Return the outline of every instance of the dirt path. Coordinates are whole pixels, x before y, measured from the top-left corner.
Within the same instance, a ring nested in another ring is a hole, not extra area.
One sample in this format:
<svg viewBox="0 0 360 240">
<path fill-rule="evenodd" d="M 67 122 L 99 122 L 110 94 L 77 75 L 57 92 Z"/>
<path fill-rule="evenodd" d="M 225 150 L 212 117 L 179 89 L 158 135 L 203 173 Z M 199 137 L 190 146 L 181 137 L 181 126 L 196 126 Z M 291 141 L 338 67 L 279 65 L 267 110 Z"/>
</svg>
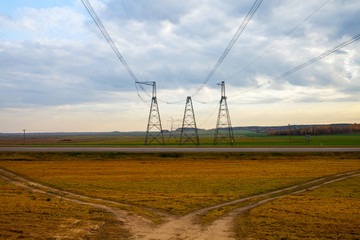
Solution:
<svg viewBox="0 0 360 240">
<path fill-rule="evenodd" d="M 109 204 L 116 204 L 129 207 L 133 205 L 124 204 L 99 198 L 94 198 L 52 188 L 46 186 L 23 178 L 0 167 L 0 177 L 18 186 L 40 193 L 65 200 L 97 208 L 111 213 L 129 229 L 133 235 L 133 239 L 156 240 L 154 239 L 165 240 L 178 240 L 182 239 L 191 240 L 203 240 L 220 239 L 227 240 L 234 239 L 233 232 L 233 222 L 235 217 L 244 212 L 271 201 L 287 196 L 313 190 L 326 185 L 352 177 L 360 175 L 360 170 L 332 175 L 293 186 L 274 191 L 239 199 L 213 206 L 201 209 L 180 217 L 163 214 L 158 211 L 153 211 L 164 219 L 164 224 L 156 225 L 149 220 L 141 216 L 122 209 L 106 205 Z M 212 222 L 209 226 L 205 226 L 195 223 L 199 216 L 206 213 L 211 210 L 243 202 L 255 199 L 253 203 L 236 209 Z M 269 197 L 265 199 L 256 201 L 257 198 L 263 198 Z M 75 199 L 70 197 L 77 197 Z M 94 201 L 95 203 L 87 201 Z"/>
<path fill-rule="evenodd" d="M 141 216 L 128 211 L 124 210 L 120 208 L 112 207 L 107 206 L 106 204 L 115 204 L 124 206 L 128 207 L 133 205 L 124 204 L 104 199 L 90 197 L 61 190 L 49 187 L 29 180 L 25 179 L 18 175 L 0 168 L 0 177 L 8 181 L 17 186 L 25 188 L 34 192 L 44 194 L 53 197 L 85 205 L 104 210 L 113 214 L 117 220 L 122 222 L 125 226 L 127 228 L 131 230 L 134 229 L 144 229 L 149 228 L 153 225 L 151 221 Z M 98 203 L 88 202 L 89 201 L 94 201 Z"/>
<path fill-rule="evenodd" d="M 234 239 L 233 234 L 233 224 L 234 218 L 240 214 L 273 200 L 287 196 L 313 190 L 325 185 L 346 179 L 352 177 L 360 175 L 360 170 L 356 171 L 348 172 L 325 177 L 282 189 L 254 196 L 238 199 L 228 202 L 198 210 L 182 217 L 177 218 L 160 226 L 149 233 L 142 239 L 152 240 L 150 239 L 190 239 L 199 240 L 204 239 L 215 240 L 219 239 L 226 240 Z M 279 194 L 278 196 L 268 198 L 264 200 L 260 200 L 252 204 L 238 208 L 219 218 L 208 226 L 202 226 L 195 223 L 197 217 L 211 210 L 257 198 L 267 197 L 275 194 Z M 311 184 L 311 187 L 295 191 L 300 187 L 305 187 Z M 289 193 L 290 190 L 296 190 Z M 287 192 L 282 194 L 282 192 Z"/>
</svg>

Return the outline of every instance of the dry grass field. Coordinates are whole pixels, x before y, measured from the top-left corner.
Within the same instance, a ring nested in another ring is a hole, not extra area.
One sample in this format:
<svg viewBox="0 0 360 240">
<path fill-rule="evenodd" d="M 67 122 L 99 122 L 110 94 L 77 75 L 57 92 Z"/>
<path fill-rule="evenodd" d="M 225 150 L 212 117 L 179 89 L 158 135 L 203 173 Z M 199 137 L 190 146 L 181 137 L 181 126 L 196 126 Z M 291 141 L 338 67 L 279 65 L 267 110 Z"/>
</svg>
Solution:
<svg viewBox="0 0 360 240">
<path fill-rule="evenodd" d="M 0 239 L 111 239 L 126 238 L 128 232 L 108 213 L 95 208 L 81 205 L 42 194 L 16 186 L 0 178 Z"/>
<path fill-rule="evenodd" d="M 159 210 L 171 215 L 184 216 L 193 211 L 232 200 L 272 191 L 327 176 L 360 169 L 360 153 L 141 153 L 30 153 L 0 152 L 0 168 L 10 171 L 30 180 L 58 189 L 93 197 Z M 53 227 L 60 224 L 72 224 L 69 219 L 78 219 L 87 230 L 94 226 L 113 221 L 110 216 L 101 211 L 95 211 L 83 206 L 79 208 L 76 204 L 56 199 L 47 200 L 48 196 L 32 193 L 1 180 L 1 215 L 5 214 L 17 216 L 19 218 L 10 218 L 6 221 L 0 219 L 0 229 L 12 229 L 16 231 L 23 231 L 21 226 L 30 229 L 35 226 L 28 223 L 42 208 L 46 213 L 47 228 L 50 236 L 57 234 Z M 336 190 L 326 191 L 325 187 L 310 193 L 296 195 L 277 200 L 278 204 L 261 206 L 251 211 L 247 218 L 241 218 L 238 235 L 243 236 L 243 230 L 247 233 L 253 233 L 261 239 L 273 231 L 280 237 L 285 236 L 292 240 L 292 235 L 281 235 L 276 227 L 282 225 L 273 221 L 271 206 L 275 206 L 278 210 L 277 214 L 281 220 L 289 212 L 289 219 L 297 219 L 295 215 L 299 214 L 304 218 L 313 210 L 303 207 L 308 205 L 317 210 L 320 217 L 310 219 L 316 225 L 318 220 L 326 225 L 327 206 L 346 210 L 347 217 L 352 214 L 360 214 L 360 209 L 353 208 L 354 213 L 347 206 L 354 205 L 360 199 L 344 197 L 341 203 L 331 196 Z M 221 217 L 223 212 L 211 212 L 198 221 L 207 224 Z M 355 191 L 350 179 L 343 183 L 350 192 Z M 256 224 L 261 230 L 257 232 L 247 223 Z M 300 211 L 291 212 L 289 208 L 299 205 Z M 18 236 L 32 230 L 27 230 L 22 233 L 13 232 L 11 236 Z M 19 227 L 14 227 L 14 222 L 20 222 Z M 346 227 L 345 230 L 351 232 L 354 228 Z M 289 225 L 289 231 L 299 231 L 294 229 Z M 54 212 L 54 206 L 62 208 Z M 113 228 L 115 223 L 111 223 L 108 228 Z M 94 236 L 101 233 L 94 230 Z M 101 227 L 106 232 L 114 232 Z M 323 201 L 330 202 L 322 206 Z M 339 217 L 340 222 L 346 217 Z M 317 196 L 317 191 L 323 191 Z M 126 230 L 120 232 L 126 235 Z M 271 210 L 265 213 L 266 208 Z M 266 228 L 267 224 L 273 227 Z"/>
<path fill-rule="evenodd" d="M 360 169 L 360 162 L 357 154 L 319 154 L 315 156 L 311 154 L 156 154 L 131 154 L 111 153 L 107 154 L 95 153 L 15 153 L 1 153 L 0 167 L 16 172 L 26 177 L 47 185 L 73 192 L 106 199 L 164 210 L 172 214 L 184 214 L 199 208 L 205 207 L 241 197 L 248 196 L 292 185 L 323 176 L 356 169 Z"/>
<path fill-rule="evenodd" d="M 353 177 L 315 190 L 292 196 L 288 196 L 274 201 L 254 209 L 239 217 L 238 222 L 238 229 L 239 239 L 247 238 L 264 239 L 360 239 L 360 177 Z"/>
</svg>

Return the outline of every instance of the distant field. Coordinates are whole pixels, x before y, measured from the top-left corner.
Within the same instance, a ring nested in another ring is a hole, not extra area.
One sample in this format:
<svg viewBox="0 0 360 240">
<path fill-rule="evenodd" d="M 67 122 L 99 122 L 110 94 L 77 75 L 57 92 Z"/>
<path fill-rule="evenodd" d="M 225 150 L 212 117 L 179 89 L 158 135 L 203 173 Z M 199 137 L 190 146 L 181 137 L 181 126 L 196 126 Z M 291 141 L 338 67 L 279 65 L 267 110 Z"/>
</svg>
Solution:
<svg viewBox="0 0 360 240">
<path fill-rule="evenodd" d="M 315 136 L 311 136 L 309 141 L 306 140 L 304 136 L 274 136 L 267 136 L 266 134 L 240 131 L 235 131 L 235 138 L 236 146 L 241 147 L 277 147 L 281 146 L 285 147 L 292 146 L 324 147 L 345 146 L 360 146 L 360 134 L 329 135 Z M 144 133 L 139 133 L 119 134 L 115 133 L 103 134 L 95 134 L 69 134 L 71 135 L 61 134 L 58 135 L 54 134 L 30 134 L 26 137 L 25 144 L 31 146 L 135 146 L 144 146 L 145 138 Z M 4 135 L 0 135 L 0 146 L 11 145 L 23 145 L 24 143 L 23 135 Z M 206 147 L 213 145 L 213 134 L 204 132 L 199 135 L 200 141 L 200 146 Z M 179 138 L 170 138 L 165 133 L 164 138 L 166 146 L 178 146 L 179 142 Z M 221 143 L 217 146 L 230 146 L 227 144 Z M 189 146 L 193 144 L 185 144 Z M 155 146 L 159 144 L 152 144 Z"/>
</svg>

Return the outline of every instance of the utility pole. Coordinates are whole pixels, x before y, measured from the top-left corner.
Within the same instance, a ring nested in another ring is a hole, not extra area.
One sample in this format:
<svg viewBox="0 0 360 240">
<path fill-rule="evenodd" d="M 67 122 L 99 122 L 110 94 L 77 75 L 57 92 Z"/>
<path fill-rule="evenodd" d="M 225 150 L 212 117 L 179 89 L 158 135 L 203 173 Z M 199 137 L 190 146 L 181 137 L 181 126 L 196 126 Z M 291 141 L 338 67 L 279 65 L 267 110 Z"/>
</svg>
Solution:
<svg viewBox="0 0 360 240">
<path fill-rule="evenodd" d="M 288 124 L 289 133 L 289 137 L 290 145 L 292 143 L 291 134 L 291 126 L 292 125 Z"/>
<path fill-rule="evenodd" d="M 23 129 L 23 145 L 27 144 L 26 143 L 26 129 Z"/>
<path fill-rule="evenodd" d="M 219 109 L 216 127 L 215 132 L 213 145 L 217 145 L 218 143 L 223 142 L 233 145 L 235 144 L 235 141 L 232 127 L 228 108 L 227 103 L 227 98 L 225 94 L 225 83 L 223 80 L 222 82 L 217 84 L 217 85 L 221 86 L 221 99 L 219 103 Z"/>
<path fill-rule="evenodd" d="M 156 82 L 136 82 L 137 84 L 141 84 L 145 85 L 152 86 L 152 98 L 149 115 L 146 134 L 145 143 L 145 145 L 149 145 L 154 142 L 156 142 L 160 144 L 165 145 L 163 133 L 160 116 L 157 99 L 156 94 Z"/>
<path fill-rule="evenodd" d="M 195 145 L 199 145 L 199 140 L 194 111 L 191 96 L 187 96 L 186 103 L 184 113 L 183 121 L 181 131 L 180 141 L 179 145 L 182 145 L 187 142 L 191 142 L 195 144 Z"/>
</svg>

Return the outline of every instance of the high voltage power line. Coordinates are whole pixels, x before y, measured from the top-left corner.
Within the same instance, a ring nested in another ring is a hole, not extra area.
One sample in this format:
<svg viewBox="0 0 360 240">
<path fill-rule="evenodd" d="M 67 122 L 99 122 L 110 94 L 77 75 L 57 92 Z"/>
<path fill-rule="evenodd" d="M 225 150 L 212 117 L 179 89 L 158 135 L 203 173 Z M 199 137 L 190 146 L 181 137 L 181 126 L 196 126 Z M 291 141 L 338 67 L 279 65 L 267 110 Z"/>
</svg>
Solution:
<svg viewBox="0 0 360 240">
<path fill-rule="evenodd" d="M 255 0 L 255 1 L 244 20 L 241 24 L 234 36 L 215 65 L 205 79 L 198 89 L 194 92 L 193 97 L 197 94 L 203 89 L 219 67 L 230 51 L 242 33 L 261 4 L 263 0 Z M 136 82 L 138 82 L 137 78 L 118 49 L 97 15 L 92 7 L 88 1 L 89 0 L 81 0 L 83 4 L 99 29 L 129 74 L 134 81 L 137 93 L 139 97 L 143 102 L 147 102 L 141 96 L 138 90 L 138 86 Z M 312 64 L 321 59 L 346 46 L 360 39 L 360 34 L 357 34 L 348 40 L 312 59 L 284 73 L 272 78 L 272 82 L 273 81 L 279 80 L 303 68 Z M 287 33 L 281 41 L 292 33 L 306 21 L 311 17 L 331 0 L 327 0 L 318 8 L 311 14 L 300 23 L 293 29 Z M 169 104 L 179 103 L 183 101 L 166 101 L 158 99 L 160 101 Z M 139 86 L 146 95 L 151 98 L 151 97 L 140 84 Z M 207 102 L 205 101 L 193 100 L 204 104 L 217 101 L 213 101 Z M 269 49 L 265 51 L 262 55 L 274 48 L 274 44 Z M 262 85 L 254 87 L 257 88 L 262 87 Z M 254 59 L 256 59 L 261 56 L 259 56 Z"/>
<path fill-rule="evenodd" d="M 139 98 L 144 102 L 146 102 L 141 96 L 138 90 L 137 82 L 139 81 L 118 49 L 99 18 L 94 10 L 88 0 L 81 0 L 86 9 L 99 29 L 106 40 L 133 80 L 134 80 L 137 93 Z M 199 93 L 211 78 L 219 67 L 230 51 L 242 33 L 261 4 L 263 0 L 255 0 L 255 1 L 248 13 L 230 42 L 211 71 L 198 89 L 193 95 L 193 96 Z M 173 104 L 183 102 L 181 101 L 166 101 L 158 99 L 160 101 L 169 104 Z M 140 84 L 139 88 L 140 87 L 145 94 L 149 97 L 151 97 L 144 89 Z M 126 12 L 125 5 L 124 7 Z"/>
<path fill-rule="evenodd" d="M 292 29 L 286 33 L 283 37 L 274 43 L 268 48 L 258 55 L 254 57 L 251 61 L 242 68 L 232 75 L 233 76 L 240 74 L 242 72 L 250 66 L 257 60 L 264 55 L 269 52 L 276 47 L 277 43 L 278 44 L 287 38 L 294 32 L 303 24 L 319 11 L 322 8 L 331 0 L 328 0 L 323 3 L 314 11 L 308 16 L 304 19 Z"/>
<path fill-rule="evenodd" d="M 126 14 L 128 19 L 130 18 L 125 4 L 124 0 L 120 1 L 122 2 L 122 5 L 124 10 Z"/>
<path fill-rule="evenodd" d="M 360 33 L 357 34 L 346 41 L 338 45 L 331 49 L 324 52 L 318 56 L 311 59 L 301 64 L 282 74 L 278 75 L 265 83 L 251 88 L 250 89 L 256 88 L 260 88 L 267 84 L 271 83 L 272 81 L 276 81 L 286 77 L 291 74 L 296 72 L 314 63 L 344 47 L 360 39 Z M 239 95 L 240 94 L 234 94 L 236 95 L 232 95 L 232 97 Z"/>
<path fill-rule="evenodd" d="M 206 85 L 211 78 L 217 70 L 232 48 L 246 27 L 257 10 L 260 6 L 263 0 L 255 0 L 254 4 L 252 6 L 241 24 L 235 34 L 222 54 L 212 69 L 203 82 L 200 86 L 192 95 L 193 96 L 197 95 Z M 175 101 L 165 101 L 160 99 L 158 100 L 167 104 L 175 104 L 183 102 L 181 101 L 183 100 Z M 202 101 L 194 100 L 203 104 L 206 104 L 207 102 Z"/>
<path fill-rule="evenodd" d="M 327 0 L 324 2 L 317 8 L 311 14 L 305 18 L 293 28 L 289 31 L 279 40 L 274 43 L 268 48 L 260 54 L 255 57 L 247 64 L 242 68 L 234 74 L 231 76 L 234 76 L 242 72 L 251 65 L 258 59 L 276 47 L 276 45 L 288 37 L 294 32 L 302 25 L 325 6 L 330 0 Z M 203 101 L 194 99 L 194 101 L 198 102 L 202 104 L 212 104 L 217 103 L 217 100 L 211 101 Z M 259 85 L 247 89 L 246 91 L 247 91 L 260 88 L 267 84 L 267 83 Z M 232 96 L 236 96 L 240 94 L 236 94 Z"/>
<path fill-rule="evenodd" d="M 192 103 L 192 97 L 198 94 L 206 85 L 213 76 L 235 44 L 263 1 L 264 0 L 255 0 L 255 1 L 233 37 L 216 63 L 200 86 L 192 95 L 187 97 L 185 108 L 180 140 L 180 146 L 186 142 L 190 141 L 199 146 L 199 141 L 194 111 Z M 106 40 L 131 77 L 134 81 L 137 93 L 139 97 L 142 101 L 146 102 L 141 96 L 138 90 L 138 83 L 147 85 L 152 84 L 153 87 L 152 102 L 150 109 L 145 145 L 151 144 L 154 140 L 161 144 L 165 144 L 161 123 L 156 94 L 156 82 L 139 82 L 137 78 L 123 57 L 92 7 L 87 0 L 81 0 L 83 4 L 99 29 Z M 214 145 L 222 141 L 234 144 L 234 138 L 231 125 L 229 111 L 228 111 L 225 93 L 225 81 L 221 82 L 221 98 L 216 129 L 216 133 L 214 137 Z M 340 49 L 360 39 L 360 34 L 357 34 L 347 41 L 342 43 L 314 58 L 284 73 L 273 78 L 272 81 L 277 81 L 305 67 L 310 65 Z M 285 39 L 331 0 L 326 0 L 325 2 L 293 29 L 286 34 L 280 41 Z M 250 65 L 258 58 L 275 47 L 274 43 L 270 48 L 254 59 L 239 71 L 242 71 Z M 225 135 L 219 131 L 225 127 L 228 131 Z M 158 100 L 168 104 L 173 104 L 181 101 L 174 102 L 164 101 Z M 158 129 L 153 136 L 150 130 L 154 128 Z M 144 93 L 150 96 L 140 84 L 139 86 Z M 125 12 L 129 18 L 123 1 L 122 1 Z M 161 142 L 157 139 L 161 134 Z M 255 87 L 262 87 L 261 84 Z M 195 130 L 195 134 L 190 132 Z M 203 103 L 210 103 L 208 102 L 200 102 Z"/>
<path fill-rule="evenodd" d="M 265 83 L 254 87 L 249 88 L 249 89 L 253 89 L 260 88 L 265 85 L 273 81 L 276 81 L 286 77 L 291 74 L 296 72 L 308 66 L 337 51 L 360 39 L 360 33 L 357 34 L 346 41 L 339 44 L 333 48 L 324 52 L 318 56 L 311 59 L 301 64 L 282 74 L 278 75 Z M 208 101 L 208 102 L 196 100 L 198 102 L 204 104 L 215 103 L 215 101 Z M 236 95 L 232 95 L 232 97 L 239 95 L 240 94 L 234 94 Z"/>
<path fill-rule="evenodd" d="M 120 52 L 116 46 L 114 42 L 108 33 L 106 29 L 102 23 L 94 10 L 88 0 L 81 0 L 83 4 L 97 26 L 108 43 L 114 52 L 125 68 L 133 80 L 134 81 L 136 90 L 139 98 L 144 102 L 146 102 L 141 96 L 138 90 L 137 82 L 139 81 L 133 72 Z M 144 90 L 143 86 L 139 86 L 150 98 L 150 95 Z"/>
<path fill-rule="evenodd" d="M 131 69 L 128 65 L 126 61 L 123 57 L 105 28 L 94 10 L 88 1 L 89 0 L 81 0 L 83 4 L 92 18 L 99 29 L 111 47 L 114 52 L 117 56 L 131 77 L 136 83 L 138 80 L 137 78 Z"/>
<path fill-rule="evenodd" d="M 352 43 L 360 39 L 360 33 L 359 33 L 348 40 L 323 53 L 316 57 L 311 59 L 308 61 L 302 64 L 297 66 L 286 72 L 277 76 L 272 79 L 274 81 L 279 80 L 309 65 L 310 65 L 323 58 Z"/>
<path fill-rule="evenodd" d="M 330 0 L 327 0 L 324 2 L 309 15 L 305 18 L 293 28 L 289 31 L 280 39 L 274 43 L 268 48 L 263 51 L 263 52 L 256 56 L 247 64 L 239 70 L 234 74 L 230 77 L 237 75 L 242 72 L 250 66 L 257 60 L 264 55 L 269 52 L 276 47 L 277 43 L 278 44 L 287 38 L 314 15 L 324 7 Z M 213 104 L 217 102 L 217 100 L 215 101 L 203 101 L 194 99 L 194 101 L 198 102 L 202 104 Z M 253 89 L 257 89 L 262 87 L 267 84 L 267 83 L 259 85 L 255 86 L 254 86 L 247 89 L 246 91 L 249 91 Z M 240 94 L 234 94 L 236 95 L 232 95 L 232 96 L 236 96 Z M 244 91 L 240 92 L 243 93 Z"/>
<path fill-rule="evenodd" d="M 219 67 L 230 51 L 242 33 L 261 4 L 263 0 L 256 0 L 252 6 L 250 10 L 238 29 L 237 31 L 228 45 L 222 54 L 219 59 L 205 79 L 201 85 L 198 89 L 192 96 L 194 96 L 199 93 L 211 78 Z"/>
</svg>

